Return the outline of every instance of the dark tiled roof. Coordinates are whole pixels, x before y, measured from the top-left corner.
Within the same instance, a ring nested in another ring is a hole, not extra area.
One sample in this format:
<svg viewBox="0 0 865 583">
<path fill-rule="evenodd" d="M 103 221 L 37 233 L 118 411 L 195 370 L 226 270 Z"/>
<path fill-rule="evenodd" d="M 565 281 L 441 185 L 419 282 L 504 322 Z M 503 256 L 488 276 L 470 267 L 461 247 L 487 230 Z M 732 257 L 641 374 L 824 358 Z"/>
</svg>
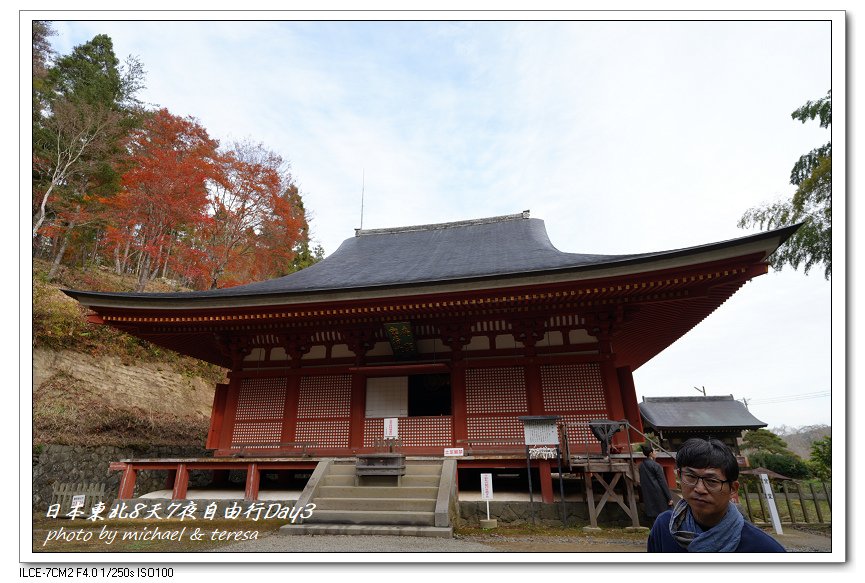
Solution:
<svg viewBox="0 0 865 583">
<path fill-rule="evenodd" d="M 733 399 L 732 395 L 725 396 L 693 397 L 646 397 L 638 405 L 645 424 L 661 430 L 711 428 L 720 429 L 724 428 L 735 429 L 754 429 L 767 426 L 767 424 L 754 417 L 741 402 Z"/>
<path fill-rule="evenodd" d="M 710 251 L 734 243 L 779 237 L 782 242 L 794 231 L 794 227 L 724 242 L 678 250 L 624 255 L 604 255 L 561 252 L 551 244 L 542 220 L 529 218 L 528 211 L 518 214 L 467 221 L 391 229 L 357 230 L 355 237 L 345 240 L 334 253 L 308 268 L 280 278 L 230 288 L 184 293 L 111 293 L 66 291 L 74 297 L 148 298 L 195 299 L 286 294 L 405 286 L 564 271 L 579 271 L 639 263 L 659 258 L 672 258 L 700 251 Z"/>
</svg>

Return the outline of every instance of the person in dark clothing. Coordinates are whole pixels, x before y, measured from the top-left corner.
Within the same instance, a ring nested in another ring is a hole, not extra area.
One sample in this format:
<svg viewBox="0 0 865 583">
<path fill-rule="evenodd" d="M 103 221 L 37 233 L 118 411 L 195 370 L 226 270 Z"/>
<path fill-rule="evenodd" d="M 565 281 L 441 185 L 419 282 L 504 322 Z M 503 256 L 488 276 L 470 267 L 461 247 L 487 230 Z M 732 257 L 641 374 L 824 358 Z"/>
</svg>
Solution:
<svg viewBox="0 0 865 583">
<path fill-rule="evenodd" d="M 731 501 L 732 494 L 738 490 L 738 464 L 731 449 L 716 439 L 700 439 L 694 438 L 687 441 L 677 453 L 676 463 L 680 478 L 683 498 L 674 507 L 658 516 L 650 532 L 647 547 L 647 552 L 718 552 L 763 553 L 786 552 L 784 548 L 770 536 L 747 521 Z"/>
<path fill-rule="evenodd" d="M 639 465 L 640 485 L 645 512 L 650 522 L 650 526 L 661 513 L 673 506 L 673 497 L 668 487 L 663 468 L 655 460 L 657 454 L 651 446 L 645 444 L 641 449 L 647 459 Z"/>
</svg>

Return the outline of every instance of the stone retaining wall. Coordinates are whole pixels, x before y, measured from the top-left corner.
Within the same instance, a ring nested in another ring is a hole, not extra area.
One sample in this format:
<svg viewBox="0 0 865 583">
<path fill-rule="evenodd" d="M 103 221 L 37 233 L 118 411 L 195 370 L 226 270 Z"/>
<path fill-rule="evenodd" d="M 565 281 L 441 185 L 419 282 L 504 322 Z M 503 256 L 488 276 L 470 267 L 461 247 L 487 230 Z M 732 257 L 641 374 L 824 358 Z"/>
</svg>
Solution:
<svg viewBox="0 0 865 583">
<path fill-rule="evenodd" d="M 498 520 L 499 525 L 519 526 L 518 525 L 532 525 L 532 510 L 530 503 L 522 501 L 489 501 L 490 518 Z M 460 527 L 479 527 L 479 520 L 487 518 L 486 505 L 485 501 L 460 501 Z M 534 502 L 534 514 L 537 525 L 562 526 L 562 510 L 561 503 L 549 504 Z M 630 518 L 616 505 L 609 505 L 604 508 L 599 517 L 599 526 L 631 526 Z M 588 510 L 585 502 L 566 502 L 566 518 L 568 526 L 584 526 L 589 524 Z M 641 516 L 641 524 L 646 524 L 645 517 Z"/>
<path fill-rule="evenodd" d="M 109 463 L 124 459 L 194 457 L 209 457 L 209 452 L 201 448 L 163 447 L 153 447 L 146 450 L 105 446 L 90 447 L 58 445 L 35 446 L 33 453 L 33 510 L 45 511 L 50 503 L 53 483 L 106 483 L 106 494 L 109 500 L 117 496 L 121 472 L 108 472 Z M 151 472 L 140 472 L 136 481 L 135 496 L 152 491 L 165 488 L 167 471 L 153 471 Z M 205 485 L 210 481 L 209 472 L 193 471 L 190 475 L 190 487 Z"/>
</svg>

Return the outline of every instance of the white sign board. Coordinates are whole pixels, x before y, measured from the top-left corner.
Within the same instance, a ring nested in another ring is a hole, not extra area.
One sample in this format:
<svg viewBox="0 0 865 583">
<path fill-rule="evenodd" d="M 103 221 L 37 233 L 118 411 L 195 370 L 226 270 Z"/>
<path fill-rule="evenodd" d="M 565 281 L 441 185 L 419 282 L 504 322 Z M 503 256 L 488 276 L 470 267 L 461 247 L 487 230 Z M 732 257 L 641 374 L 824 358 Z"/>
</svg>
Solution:
<svg viewBox="0 0 865 583">
<path fill-rule="evenodd" d="M 492 500 L 493 498 L 492 473 L 483 473 L 480 475 L 481 481 L 481 490 L 482 500 Z"/>
<path fill-rule="evenodd" d="M 773 524 L 776 534 L 783 534 L 782 528 L 774 497 L 774 494 L 767 474 L 759 474 L 765 496 L 766 496 Z"/>
<path fill-rule="evenodd" d="M 464 456 L 464 448 L 444 448 L 444 457 L 459 457 Z"/>
<path fill-rule="evenodd" d="M 83 495 L 76 495 L 72 497 L 71 502 L 71 508 L 79 508 L 84 506 L 85 502 L 86 495 L 82 494 Z"/>
<path fill-rule="evenodd" d="M 555 421 L 543 421 L 535 422 L 527 421 L 524 425 L 524 430 L 525 444 L 530 446 L 535 445 L 550 445 L 559 443 L 557 427 Z"/>
<path fill-rule="evenodd" d="M 398 439 L 398 418 L 384 418 L 384 439 Z"/>
</svg>

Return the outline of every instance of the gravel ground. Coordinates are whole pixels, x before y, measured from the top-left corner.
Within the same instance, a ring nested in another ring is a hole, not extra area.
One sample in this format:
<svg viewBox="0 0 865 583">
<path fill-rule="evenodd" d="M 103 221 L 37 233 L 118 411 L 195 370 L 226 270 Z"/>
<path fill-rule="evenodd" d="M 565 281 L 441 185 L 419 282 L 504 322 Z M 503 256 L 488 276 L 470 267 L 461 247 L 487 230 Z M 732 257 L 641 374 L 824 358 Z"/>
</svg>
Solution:
<svg viewBox="0 0 865 583">
<path fill-rule="evenodd" d="M 418 553 L 422 552 L 441 553 L 468 552 L 499 552 L 493 547 L 479 543 L 456 538 L 397 536 L 344 535 L 283 535 L 275 533 L 258 540 L 234 544 L 214 551 L 215 552 L 250 552 L 267 553 L 272 552 L 331 553 L 335 552 L 348 553 L 394 552 L 403 553 Z"/>
<path fill-rule="evenodd" d="M 638 538 L 617 538 L 608 534 L 602 537 L 588 536 L 561 536 L 517 535 L 493 533 L 480 536 L 458 535 L 454 538 L 348 535 L 302 535 L 288 536 L 274 533 L 258 540 L 234 544 L 214 551 L 220 552 L 293 553 L 479 553 L 502 552 L 595 553 L 645 553 L 645 540 Z M 831 552 L 832 538 L 823 534 L 808 532 L 788 528 L 783 535 L 773 535 L 789 552 L 806 553 Z"/>
</svg>

